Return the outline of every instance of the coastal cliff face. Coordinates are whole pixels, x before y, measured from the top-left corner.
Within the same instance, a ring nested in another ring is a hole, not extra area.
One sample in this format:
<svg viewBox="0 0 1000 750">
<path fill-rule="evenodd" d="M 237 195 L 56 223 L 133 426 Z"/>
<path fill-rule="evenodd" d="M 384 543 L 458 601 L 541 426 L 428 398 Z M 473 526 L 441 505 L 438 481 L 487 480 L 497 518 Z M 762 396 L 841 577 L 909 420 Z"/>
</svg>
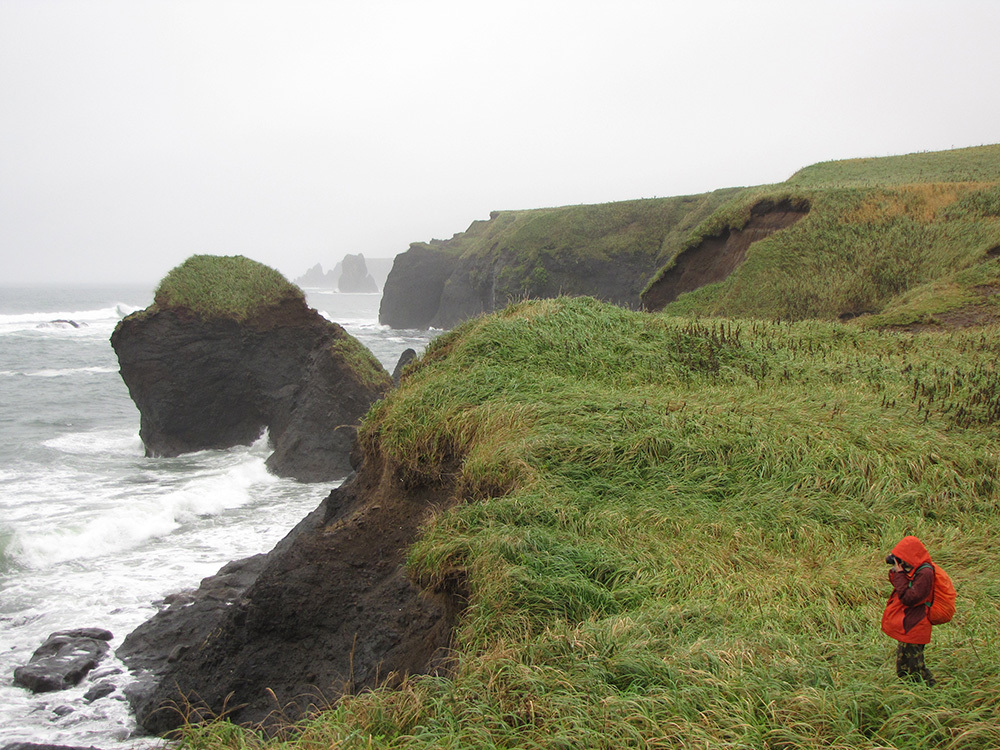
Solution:
<svg viewBox="0 0 1000 750">
<path fill-rule="evenodd" d="M 391 387 L 391 378 L 363 346 L 341 328 L 307 306 L 300 295 L 287 294 L 240 319 L 223 315 L 206 315 L 183 305 L 158 303 L 121 321 L 110 338 L 119 360 L 121 374 L 140 413 L 140 434 L 147 456 L 175 456 L 186 452 L 254 443 L 266 429 L 274 452 L 267 461 L 272 472 L 304 481 L 322 481 L 345 477 L 351 470 L 350 457 L 357 422 L 371 404 Z"/>
<path fill-rule="evenodd" d="M 397 256 L 384 288 L 379 318 L 381 323 L 396 328 L 450 328 L 469 318 L 501 309 L 515 301 L 564 295 L 591 296 L 629 309 L 639 308 L 641 292 L 652 275 L 665 261 L 664 252 L 735 192 L 729 189 L 702 195 L 523 211 L 493 212 L 489 220 L 473 222 L 466 231 L 446 240 L 412 244 L 407 251 Z"/>
<path fill-rule="evenodd" d="M 414 243 L 405 253 L 397 255 L 385 283 L 379 311 L 379 323 L 398 329 L 428 329 L 438 313 L 445 284 L 457 265 L 457 258 L 444 247 L 444 243 L 418 244 Z"/>
<path fill-rule="evenodd" d="M 438 672 L 447 668 L 451 634 L 465 599 L 460 585 L 452 583 L 448 589 L 425 590 L 407 577 L 404 555 L 421 527 L 455 500 L 447 485 L 404 486 L 389 462 L 367 455 L 360 470 L 292 530 L 270 553 L 226 566 L 218 575 L 205 580 L 198 592 L 181 597 L 127 637 L 117 654 L 139 677 L 127 692 L 140 726 L 157 735 L 179 726 L 183 720 L 197 721 L 225 714 L 233 723 L 280 726 L 318 708 L 327 707 L 346 694 L 396 681 L 407 674 Z M 189 705 L 186 718 L 171 707 Z"/>
</svg>

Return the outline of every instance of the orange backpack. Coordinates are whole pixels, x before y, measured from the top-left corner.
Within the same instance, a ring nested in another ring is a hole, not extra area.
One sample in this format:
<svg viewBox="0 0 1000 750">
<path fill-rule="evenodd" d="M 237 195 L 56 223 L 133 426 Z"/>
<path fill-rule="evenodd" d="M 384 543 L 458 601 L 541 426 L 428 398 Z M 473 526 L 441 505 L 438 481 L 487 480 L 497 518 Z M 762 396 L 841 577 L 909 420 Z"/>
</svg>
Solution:
<svg viewBox="0 0 1000 750">
<path fill-rule="evenodd" d="M 956 591 L 950 578 L 944 570 L 934 562 L 922 564 L 920 568 L 930 565 L 934 572 L 934 579 L 931 600 L 925 605 L 929 608 L 928 619 L 933 626 L 949 622 L 955 614 Z"/>
</svg>

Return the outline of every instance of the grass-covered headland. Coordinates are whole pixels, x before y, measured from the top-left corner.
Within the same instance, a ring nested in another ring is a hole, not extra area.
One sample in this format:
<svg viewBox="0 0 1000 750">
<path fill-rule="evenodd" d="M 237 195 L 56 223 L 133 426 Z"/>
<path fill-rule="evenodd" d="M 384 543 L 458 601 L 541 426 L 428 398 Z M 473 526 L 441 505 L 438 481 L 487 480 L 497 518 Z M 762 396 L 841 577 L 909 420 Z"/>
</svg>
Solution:
<svg viewBox="0 0 1000 750">
<path fill-rule="evenodd" d="M 453 487 L 463 501 L 442 513 L 410 552 L 411 573 L 427 585 L 464 576 L 471 598 L 456 636 L 456 668 L 453 677 L 411 677 L 401 689 L 382 689 L 349 698 L 276 747 L 318 748 L 1000 748 L 1000 504 L 1000 375 L 1000 330 L 993 327 L 942 334 L 881 331 L 827 322 L 778 323 L 674 317 L 630 312 L 585 298 L 520 303 L 436 338 L 399 387 L 367 414 L 359 439 L 397 464 L 402 485 Z M 894 674 L 894 643 L 878 629 L 888 590 L 883 556 L 905 533 L 918 535 L 958 586 L 958 614 L 952 623 L 937 627 L 926 657 L 939 685 L 900 683 Z M 222 723 L 189 730 L 184 742 L 197 748 L 246 748 L 265 743 L 250 731 Z"/>
</svg>

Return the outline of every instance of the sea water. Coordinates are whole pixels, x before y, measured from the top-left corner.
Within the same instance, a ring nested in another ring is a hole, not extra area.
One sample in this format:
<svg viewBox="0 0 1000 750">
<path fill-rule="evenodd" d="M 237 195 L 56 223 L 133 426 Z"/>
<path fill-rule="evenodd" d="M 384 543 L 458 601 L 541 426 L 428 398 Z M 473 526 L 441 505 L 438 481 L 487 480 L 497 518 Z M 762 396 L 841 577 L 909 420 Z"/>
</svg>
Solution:
<svg viewBox="0 0 1000 750">
<path fill-rule="evenodd" d="M 112 748 L 143 747 L 160 744 L 139 736 L 121 689 L 130 677 L 112 653 L 95 671 L 101 681 L 110 680 L 119 688 L 109 696 L 88 703 L 83 694 L 96 683 L 90 678 L 70 690 L 37 694 L 13 685 L 13 673 L 53 631 L 84 627 L 108 628 L 114 650 L 129 632 L 157 612 L 155 604 L 169 593 L 192 588 L 230 560 L 267 551 L 338 483 L 305 484 L 273 476 L 265 470 L 266 439 L 247 447 L 199 452 L 175 458 L 145 458 L 138 432 L 139 415 L 119 374 L 109 336 L 121 317 L 152 302 L 152 287 L 38 287 L 0 287 L 0 746 L 17 741 Z M 391 330 L 378 324 L 379 294 L 344 294 L 307 289 L 308 302 L 368 346 L 390 373 L 406 348 L 422 351 L 435 332 Z"/>
</svg>

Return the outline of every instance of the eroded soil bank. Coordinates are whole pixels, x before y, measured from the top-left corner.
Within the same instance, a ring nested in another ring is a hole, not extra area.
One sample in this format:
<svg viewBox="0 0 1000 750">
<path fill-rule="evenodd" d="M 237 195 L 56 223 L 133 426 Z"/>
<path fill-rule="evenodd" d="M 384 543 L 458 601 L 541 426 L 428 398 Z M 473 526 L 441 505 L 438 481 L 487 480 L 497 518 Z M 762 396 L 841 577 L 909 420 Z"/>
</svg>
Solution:
<svg viewBox="0 0 1000 750">
<path fill-rule="evenodd" d="M 751 218 L 743 228 L 735 231 L 726 231 L 720 235 L 706 238 L 696 246 L 679 255 L 674 266 L 650 286 L 643 296 L 643 305 L 646 310 L 657 312 L 682 294 L 712 283 L 723 281 L 744 262 L 748 249 L 752 244 L 794 224 L 808 213 L 810 206 L 795 204 L 788 200 L 775 203 L 771 201 L 760 201 L 751 210 Z"/>
</svg>

